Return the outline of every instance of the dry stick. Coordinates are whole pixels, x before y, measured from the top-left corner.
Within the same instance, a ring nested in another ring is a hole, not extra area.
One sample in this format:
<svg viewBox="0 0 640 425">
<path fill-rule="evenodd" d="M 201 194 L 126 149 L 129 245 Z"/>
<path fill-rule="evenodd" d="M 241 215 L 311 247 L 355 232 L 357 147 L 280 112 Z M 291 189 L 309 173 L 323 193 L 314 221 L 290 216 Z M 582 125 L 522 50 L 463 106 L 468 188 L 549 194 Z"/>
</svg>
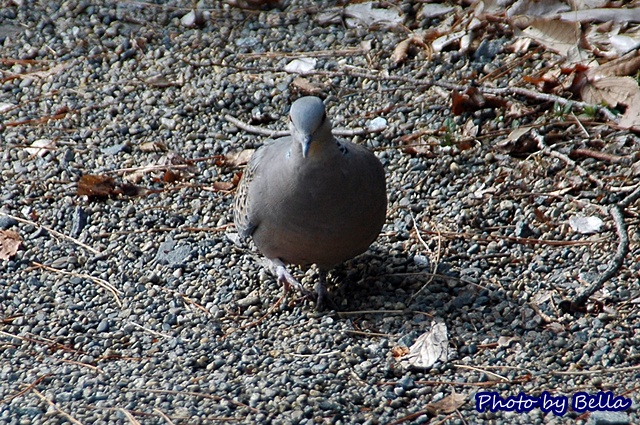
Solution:
<svg viewBox="0 0 640 425">
<path fill-rule="evenodd" d="M 332 71 L 316 70 L 304 73 L 289 72 L 281 68 L 261 68 L 237 66 L 226 63 L 215 63 L 211 62 L 210 66 L 218 66 L 234 68 L 241 71 L 256 72 L 282 72 L 305 76 L 316 75 L 321 75 L 331 77 L 353 77 L 362 78 L 379 81 L 392 81 L 408 83 L 421 86 L 437 86 L 450 90 L 465 91 L 469 86 L 460 85 L 438 80 L 426 79 L 418 79 L 410 77 L 394 75 L 390 75 L 382 73 L 377 74 L 350 70 Z M 569 106 L 576 107 L 583 110 L 589 108 L 595 108 L 601 113 L 610 121 L 616 122 L 616 116 L 605 107 L 591 104 L 584 102 L 569 100 L 559 96 L 543 93 L 523 88 L 516 87 L 492 88 L 479 86 L 478 90 L 484 93 L 496 95 L 514 95 L 526 97 L 536 100 L 556 103 L 563 106 Z"/>
<path fill-rule="evenodd" d="M 157 413 L 159 415 L 170 425 L 175 425 L 173 421 L 163 412 L 160 410 L 156 408 L 154 408 L 153 411 Z"/>
<path fill-rule="evenodd" d="M 581 176 L 586 178 L 596 184 L 598 188 L 603 189 L 608 188 L 605 182 L 589 173 L 580 166 L 568 156 L 553 150 L 546 144 L 543 137 L 535 130 L 531 130 L 532 137 L 536 140 L 539 149 L 546 155 L 557 158 L 574 168 Z"/>
<path fill-rule="evenodd" d="M 437 228 L 438 236 L 437 240 L 438 244 L 438 247 L 435 260 L 435 264 L 433 266 L 433 270 L 430 276 L 425 284 L 416 292 L 411 296 L 410 301 L 412 301 L 433 281 L 438 264 L 440 262 L 440 258 L 442 238 L 438 229 Z M 424 247 L 425 249 L 429 250 L 428 246 L 422 237 L 413 214 L 410 215 L 412 219 L 416 233 L 418 239 Z"/>
<path fill-rule="evenodd" d="M 195 397 L 199 397 L 216 401 L 226 401 L 237 406 L 241 407 L 246 408 L 254 412 L 260 412 L 260 410 L 252 407 L 246 404 L 232 399 L 210 394 L 203 393 L 190 391 L 178 391 L 174 390 L 154 389 L 141 389 L 134 388 L 127 391 L 157 394 L 184 395 Z"/>
<path fill-rule="evenodd" d="M 53 376 L 52 374 L 46 374 L 37 378 L 34 382 L 30 384 L 24 389 L 15 394 L 10 396 L 5 399 L 1 400 L 0 402 L 4 404 L 8 404 L 10 402 L 14 399 L 20 396 L 29 392 L 30 391 L 37 385 L 42 381 L 47 378 Z"/>
<path fill-rule="evenodd" d="M 605 374 L 616 373 L 640 370 L 640 365 L 635 366 L 625 367 L 619 368 L 615 368 L 596 370 L 571 371 L 552 371 L 551 374 L 554 375 L 588 375 Z"/>
<path fill-rule="evenodd" d="M 228 114 L 224 114 L 224 119 L 241 129 L 253 134 L 257 134 L 273 138 L 288 136 L 291 132 L 287 131 L 282 131 L 272 130 L 252 125 L 244 122 Z M 333 129 L 332 131 L 334 135 L 346 137 L 350 137 L 374 133 L 383 131 L 386 127 L 377 127 L 372 129 L 362 128 L 349 129 L 337 128 Z"/>
<path fill-rule="evenodd" d="M 131 413 L 127 410 L 123 408 L 118 408 L 119 411 L 123 413 L 132 424 L 137 425 L 141 425 L 139 421 L 137 421 Z"/>
<path fill-rule="evenodd" d="M 489 375 L 493 376 L 496 380 L 497 379 L 501 382 L 507 382 L 510 380 L 506 377 L 493 372 L 476 367 L 465 365 L 459 364 L 455 364 L 452 366 L 459 368 L 467 369 L 483 373 Z"/>
<path fill-rule="evenodd" d="M 77 425 L 82 425 L 82 422 L 81 422 L 77 420 L 57 406 L 57 405 L 46 397 L 40 392 L 37 389 L 33 388 L 30 390 L 37 396 L 44 401 L 45 401 L 56 410 L 59 414 L 65 418 L 70 422 Z"/>
<path fill-rule="evenodd" d="M 89 251 L 98 256 L 101 255 L 101 252 L 83 243 L 76 239 L 61 233 L 53 229 L 35 222 L 18 217 L 0 211 L 0 215 L 6 216 L 23 223 L 32 225 L 36 227 L 45 229 L 48 232 L 52 234 L 57 237 L 68 240 Z"/>
<path fill-rule="evenodd" d="M 38 262 L 32 261 L 33 264 L 38 267 L 46 270 L 64 275 L 69 276 L 82 278 L 90 280 L 96 283 L 100 286 L 112 293 L 119 307 L 123 306 L 118 294 L 122 294 L 122 292 L 113 285 L 107 281 L 103 279 L 99 278 L 86 274 L 73 272 L 69 272 L 44 265 Z"/>
<path fill-rule="evenodd" d="M 640 186 L 621 201 L 616 204 L 609 207 L 609 213 L 613 220 L 619 240 L 617 249 L 607 268 L 598 279 L 591 284 L 587 289 L 573 299 L 569 305 L 569 311 L 574 312 L 579 311 L 581 308 L 594 293 L 601 289 L 605 282 L 612 278 L 622 266 L 624 259 L 629 251 L 629 241 L 627 227 L 624 221 L 623 210 L 638 199 L 640 198 Z"/>
<path fill-rule="evenodd" d="M 621 156 L 608 153 L 585 148 L 573 149 L 570 155 L 576 157 L 588 157 L 607 162 L 617 164 L 622 163 L 620 164 L 630 163 L 633 161 L 634 155 Z"/>
</svg>

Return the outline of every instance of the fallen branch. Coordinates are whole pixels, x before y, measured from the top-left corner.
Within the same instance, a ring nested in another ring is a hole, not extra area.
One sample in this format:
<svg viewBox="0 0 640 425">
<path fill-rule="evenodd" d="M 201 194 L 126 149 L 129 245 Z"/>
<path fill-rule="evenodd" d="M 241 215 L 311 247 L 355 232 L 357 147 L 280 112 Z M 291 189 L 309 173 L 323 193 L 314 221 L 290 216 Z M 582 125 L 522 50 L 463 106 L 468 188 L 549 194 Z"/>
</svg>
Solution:
<svg viewBox="0 0 640 425">
<path fill-rule="evenodd" d="M 625 258 L 629 251 L 629 241 L 627 227 L 624 218 L 623 210 L 638 199 L 640 198 L 640 186 L 621 201 L 616 204 L 609 207 L 608 210 L 613 220 L 618 238 L 618 244 L 615 255 L 611 259 L 607 268 L 588 288 L 578 295 L 571 301 L 564 301 L 560 303 L 560 307 L 566 311 L 573 312 L 582 311 L 585 304 L 590 297 L 596 292 L 601 289 L 604 284 L 615 275 L 622 266 Z"/>
<path fill-rule="evenodd" d="M 210 62 L 208 66 L 215 66 L 231 68 L 242 71 L 261 73 L 268 72 L 276 72 L 289 73 L 306 76 L 319 75 L 329 77 L 353 77 L 367 79 L 377 81 L 393 81 L 412 84 L 418 86 L 435 86 L 455 91 L 463 92 L 469 87 L 440 80 L 414 78 L 405 76 L 391 75 L 385 72 L 375 73 L 352 70 L 347 68 L 337 71 L 315 70 L 303 73 L 293 72 L 286 71 L 284 68 L 272 67 L 248 67 L 235 65 L 228 63 Z M 497 88 L 478 86 L 477 88 L 481 93 L 499 96 L 520 96 L 539 101 L 556 103 L 562 106 L 567 106 L 580 110 L 594 108 L 599 112 L 607 119 L 615 123 L 617 122 L 617 117 L 610 110 L 603 106 L 599 105 L 594 105 L 579 101 L 571 100 L 558 96 L 518 87 L 511 87 Z M 199 64 L 191 64 L 195 66 L 207 66 Z"/>
<path fill-rule="evenodd" d="M 289 131 L 284 131 L 272 130 L 252 125 L 244 122 L 226 113 L 223 118 L 239 128 L 247 132 L 261 135 L 272 138 L 278 138 L 290 135 Z M 386 127 L 370 129 L 358 127 L 360 128 L 350 129 L 337 128 L 333 129 L 333 134 L 337 136 L 350 137 L 376 133 L 383 131 Z"/>
<path fill-rule="evenodd" d="M 54 402 L 50 400 L 35 388 L 31 388 L 31 391 L 37 396 L 44 401 L 45 401 L 52 407 L 62 416 L 70 422 L 76 425 L 82 425 L 82 423 L 67 413 L 57 406 Z"/>
<path fill-rule="evenodd" d="M 546 155 L 557 158 L 574 168 L 581 176 L 596 184 L 601 189 L 607 189 L 607 184 L 600 179 L 590 174 L 567 155 L 561 153 L 551 149 L 546 143 L 543 136 L 542 136 L 535 130 L 531 130 L 532 137 L 536 140 L 538 148 Z"/>
<path fill-rule="evenodd" d="M 69 272 L 44 265 L 40 263 L 33 261 L 32 263 L 39 268 L 64 275 L 69 276 L 87 279 L 92 281 L 112 293 L 119 307 L 123 307 L 119 295 L 123 293 L 113 285 L 107 281 L 103 279 L 99 278 L 86 274 L 73 272 Z"/>
<path fill-rule="evenodd" d="M 66 235 L 46 226 L 37 223 L 32 221 L 28 220 L 6 213 L 0 211 L 0 215 L 3 215 L 11 218 L 19 222 L 32 225 L 38 228 L 42 228 L 53 235 L 60 238 L 68 240 L 89 251 L 98 256 L 102 254 L 101 252 L 83 243 L 76 239 Z"/>
</svg>

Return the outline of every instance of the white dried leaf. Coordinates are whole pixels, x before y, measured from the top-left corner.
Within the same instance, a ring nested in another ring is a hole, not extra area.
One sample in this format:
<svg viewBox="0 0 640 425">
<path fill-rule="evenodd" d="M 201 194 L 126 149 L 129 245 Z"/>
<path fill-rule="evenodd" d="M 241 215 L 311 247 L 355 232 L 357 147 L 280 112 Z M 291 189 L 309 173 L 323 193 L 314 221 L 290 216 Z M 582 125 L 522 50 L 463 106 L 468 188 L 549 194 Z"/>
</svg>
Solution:
<svg viewBox="0 0 640 425">
<path fill-rule="evenodd" d="M 438 361 L 447 361 L 449 354 L 449 344 L 447 327 L 444 323 L 441 322 L 432 324 L 431 329 L 420 336 L 409 349 L 409 353 L 400 359 L 406 366 L 418 368 L 426 368 L 430 367 Z"/>
<path fill-rule="evenodd" d="M 30 147 L 26 148 L 25 149 L 28 154 L 32 156 L 36 156 L 41 157 L 45 156 L 49 151 L 55 147 L 55 142 L 49 139 L 38 139 L 33 142 Z"/>
<path fill-rule="evenodd" d="M 442 51 L 446 47 L 451 44 L 461 39 L 466 33 L 466 31 L 459 31 L 452 33 L 446 34 L 436 39 L 432 42 L 432 47 L 434 52 L 438 53 Z"/>
<path fill-rule="evenodd" d="M 509 337 L 504 336 L 500 336 L 497 342 L 499 347 L 509 347 L 513 342 L 517 342 L 521 340 L 521 338 L 517 336 Z"/>
<path fill-rule="evenodd" d="M 390 8 L 386 9 L 373 7 L 373 2 L 361 3 L 351 4 L 345 7 L 344 13 L 347 18 L 345 21 L 348 27 L 365 26 L 365 27 L 378 26 L 389 28 L 394 28 L 400 26 L 403 22 L 403 18 L 399 10 L 395 8 Z"/>
<path fill-rule="evenodd" d="M 600 218 L 593 216 L 586 217 L 580 216 L 573 216 L 569 219 L 569 223 L 573 230 L 579 233 L 584 234 L 589 234 L 598 233 L 602 227 L 604 223 Z"/>
<path fill-rule="evenodd" d="M 428 3 L 423 5 L 422 12 L 424 18 L 428 19 L 438 17 L 449 13 L 454 10 L 455 7 L 437 3 Z"/>
<path fill-rule="evenodd" d="M 507 9 L 506 14 L 509 19 L 515 16 L 545 17 L 552 16 L 565 11 L 572 10 L 569 6 L 563 2 L 556 0 L 540 0 L 536 1 L 526 0 L 517 0 L 512 6 Z"/>
<path fill-rule="evenodd" d="M 290 73 L 304 74 L 313 71 L 315 68 L 317 60 L 313 58 L 302 57 L 304 58 L 294 59 L 285 66 L 284 70 Z"/>
</svg>

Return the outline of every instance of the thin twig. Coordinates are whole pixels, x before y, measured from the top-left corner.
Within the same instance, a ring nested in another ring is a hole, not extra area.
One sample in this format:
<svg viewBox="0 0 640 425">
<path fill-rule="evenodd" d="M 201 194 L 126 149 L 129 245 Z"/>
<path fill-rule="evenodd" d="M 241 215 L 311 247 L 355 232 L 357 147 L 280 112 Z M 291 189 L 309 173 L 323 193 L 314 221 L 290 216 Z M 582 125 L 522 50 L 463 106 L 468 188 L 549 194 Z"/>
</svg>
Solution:
<svg viewBox="0 0 640 425">
<path fill-rule="evenodd" d="M 374 337 L 393 338 L 394 336 L 395 335 L 373 332 L 358 331 L 352 330 L 344 330 L 346 331 L 342 331 L 347 334 L 359 336 Z"/>
<path fill-rule="evenodd" d="M 413 314 L 413 311 L 405 310 L 362 310 L 358 311 L 340 311 L 336 313 L 340 316 L 357 315 L 370 314 L 379 314 L 394 315 L 398 315 Z"/>
<path fill-rule="evenodd" d="M 619 204 L 609 207 L 609 212 L 613 220 L 618 238 L 618 244 L 616 252 L 610 261 L 606 270 L 585 290 L 580 294 L 574 298 L 569 307 L 572 312 L 580 311 L 589 298 L 596 292 L 601 289 L 604 284 L 615 275 L 622 266 L 625 258 L 629 250 L 629 241 L 627 229 L 624 219 L 622 208 Z"/>
<path fill-rule="evenodd" d="M 459 368 L 467 369 L 479 372 L 484 373 L 502 381 L 508 382 L 509 380 L 507 377 L 479 368 L 471 366 L 459 364 L 455 364 L 452 366 Z"/>
<path fill-rule="evenodd" d="M 60 408 L 53 402 L 46 397 L 40 392 L 35 388 L 32 388 L 31 391 L 37 396 L 44 401 L 45 401 L 56 410 L 59 414 L 65 418 L 70 422 L 76 425 L 82 425 L 82 422 L 79 421 L 67 413 L 65 412 Z"/>
<path fill-rule="evenodd" d="M 556 375 L 586 375 L 605 374 L 625 372 L 632 371 L 640 370 L 640 365 L 635 366 L 625 367 L 619 368 L 615 368 L 595 370 L 575 371 L 552 371 L 551 374 Z"/>
<path fill-rule="evenodd" d="M 237 406 L 243 407 L 248 409 L 254 412 L 260 412 L 260 410 L 252 407 L 246 404 L 232 399 L 210 394 L 188 391 L 165 390 L 163 389 L 134 389 L 127 389 L 130 391 L 145 393 L 160 394 L 183 395 L 197 397 L 199 397 L 216 401 L 226 401 Z"/>
<path fill-rule="evenodd" d="M 433 281 L 437 267 L 440 261 L 441 247 L 442 239 L 438 228 L 435 228 L 438 234 L 437 241 L 437 249 L 435 261 L 432 262 L 430 275 L 426 282 L 422 286 L 418 291 L 417 291 L 410 297 L 410 301 L 412 301 Z M 418 239 L 427 251 L 431 251 L 421 235 L 414 216 L 411 213 L 411 216 L 416 234 Z"/>
<path fill-rule="evenodd" d="M 290 354 L 294 357 L 301 358 L 308 358 L 325 357 L 337 355 L 343 353 L 343 351 L 337 350 L 334 351 L 322 353 L 306 354 L 300 354 L 294 353 Z"/>
<path fill-rule="evenodd" d="M 46 270 L 64 275 L 69 276 L 87 279 L 92 281 L 112 293 L 119 307 L 123 307 L 119 295 L 123 293 L 113 285 L 106 280 L 82 273 L 70 272 L 44 265 L 38 262 L 32 261 L 32 265 L 33 264 L 38 267 Z"/>
<path fill-rule="evenodd" d="M 290 134 L 289 131 L 278 131 L 251 125 L 240 120 L 228 114 L 225 114 L 223 118 L 237 127 L 249 133 L 256 134 L 273 138 L 277 138 L 286 136 Z"/>
<path fill-rule="evenodd" d="M 76 239 L 66 235 L 46 226 L 37 223 L 29 220 L 25 219 L 0 211 L 0 215 L 6 216 L 23 223 L 32 225 L 36 227 L 41 228 L 52 234 L 57 237 L 70 241 L 87 250 L 91 252 L 97 256 L 101 255 L 101 252 L 83 243 Z"/>
<path fill-rule="evenodd" d="M 279 72 L 297 74 L 306 76 L 319 75 L 330 77 L 351 77 L 362 78 L 377 81 L 392 81 L 412 84 L 418 86 L 435 86 L 451 90 L 456 90 L 462 92 L 466 90 L 468 86 L 451 83 L 446 81 L 431 79 L 419 79 L 411 77 L 396 75 L 390 75 L 386 72 L 375 73 L 358 71 L 348 69 L 344 69 L 337 71 L 315 70 L 302 74 L 294 72 L 288 72 L 284 68 L 270 67 L 250 67 L 235 65 L 228 63 L 211 62 L 208 66 L 218 66 L 231 68 L 243 71 L 260 73 L 269 72 Z M 476 88 L 481 92 L 501 96 L 507 95 L 512 96 L 520 96 L 539 101 L 556 103 L 562 106 L 568 106 L 582 110 L 590 108 L 595 108 L 610 121 L 616 122 L 617 118 L 610 110 L 603 106 L 599 105 L 594 105 L 583 102 L 571 100 L 558 96 L 518 87 L 512 87 L 496 88 L 480 86 Z"/>
<path fill-rule="evenodd" d="M 542 136 L 535 130 L 531 130 L 532 137 L 536 140 L 539 149 L 546 155 L 557 158 L 574 168 L 581 176 L 586 178 L 596 184 L 601 189 L 605 189 L 608 185 L 600 179 L 587 172 L 586 170 L 579 165 L 567 155 L 561 153 L 551 149 L 546 143 L 543 136 Z"/>
<path fill-rule="evenodd" d="M 45 375 L 38 377 L 34 382 L 30 384 L 25 388 L 17 393 L 13 395 L 9 396 L 1 401 L 1 403 L 6 404 L 10 402 L 14 399 L 29 392 L 30 391 L 37 385 L 42 381 L 47 378 L 52 376 L 52 374 L 45 374 Z"/>
<path fill-rule="evenodd" d="M 123 408 L 118 408 L 119 411 L 123 413 L 128 420 L 134 425 L 141 425 L 139 421 L 137 421 L 131 413 L 127 410 Z"/>
<path fill-rule="evenodd" d="M 603 161 L 615 164 L 621 163 L 623 164 L 627 164 L 631 162 L 633 157 L 632 155 L 626 156 L 621 156 L 585 148 L 579 148 L 571 151 L 570 156 L 575 157 L 585 157 L 592 158 Z"/>
<path fill-rule="evenodd" d="M 224 118 L 237 127 L 252 134 L 256 134 L 272 138 L 278 138 L 290 135 L 289 131 L 284 131 L 272 130 L 252 125 L 244 122 L 228 114 L 224 114 Z M 358 136 L 376 133 L 383 131 L 386 127 L 378 127 L 371 129 L 358 127 L 360 128 L 350 129 L 338 128 L 332 129 L 332 133 L 337 136 L 348 137 Z"/>
<path fill-rule="evenodd" d="M 53 359 L 55 360 L 64 363 L 71 364 L 79 366 L 88 368 L 98 373 L 104 373 L 99 367 L 77 361 L 65 359 Z"/>
<path fill-rule="evenodd" d="M 173 337 L 172 336 L 155 331 L 138 324 L 134 322 L 129 322 L 130 324 L 151 334 L 154 335 L 164 338 L 170 339 Z"/>
<path fill-rule="evenodd" d="M 173 421 L 163 412 L 160 410 L 156 408 L 154 408 L 153 411 L 157 413 L 159 415 L 170 425 L 175 425 Z"/>
</svg>

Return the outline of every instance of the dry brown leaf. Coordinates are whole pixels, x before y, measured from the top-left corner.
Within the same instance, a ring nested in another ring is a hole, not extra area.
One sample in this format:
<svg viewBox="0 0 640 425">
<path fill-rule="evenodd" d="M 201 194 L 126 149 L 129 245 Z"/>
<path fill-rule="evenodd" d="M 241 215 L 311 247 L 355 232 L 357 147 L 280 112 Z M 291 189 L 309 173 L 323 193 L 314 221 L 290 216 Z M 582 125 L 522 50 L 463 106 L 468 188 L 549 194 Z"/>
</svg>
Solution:
<svg viewBox="0 0 640 425">
<path fill-rule="evenodd" d="M 464 404 L 467 398 L 465 395 L 453 392 L 452 394 L 436 402 L 429 403 L 426 408 L 430 415 L 435 416 L 441 413 L 444 414 L 449 414 L 455 412 L 458 408 Z"/>
<path fill-rule="evenodd" d="M 304 77 L 295 77 L 291 84 L 301 92 L 308 95 L 317 95 L 323 92 L 323 88 L 316 85 L 312 83 Z"/>
<path fill-rule="evenodd" d="M 508 102 L 506 100 L 494 95 L 484 94 L 474 87 L 469 87 L 463 94 L 455 90 L 451 92 L 452 102 L 452 112 L 456 115 L 460 115 L 466 112 L 472 112 L 487 108 L 503 108 L 508 106 Z"/>
<path fill-rule="evenodd" d="M 233 182 L 214 182 L 213 184 L 213 188 L 218 191 L 228 191 L 234 188 L 235 186 Z"/>
<path fill-rule="evenodd" d="M 168 151 L 168 149 L 166 145 L 162 142 L 158 141 L 154 141 L 152 142 L 146 142 L 139 145 L 138 148 L 141 152 L 164 152 Z"/>
<path fill-rule="evenodd" d="M 632 128 L 636 130 L 640 129 L 640 96 L 637 92 L 634 98 L 630 99 L 630 103 L 618 124 L 622 128 L 632 129 Z"/>
<path fill-rule="evenodd" d="M 589 68 L 585 73 L 586 77 L 591 80 L 595 80 L 603 77 L 620 76 L 634 76 L 640 68 L 640 55 L 637 49 L 631 52 L 623 56 L 596 67 Z"/>
<path fill-rule="evenodd" d="M 400 346 L 394 346 L 396 347 L 392 347 L 391 351 L 392 355 L 395 359 L 398 359 L 408 354 L 409 354 L 409 349 L 408 347 Z"/>
<path fill-rule="evenodd" d="M 114 195 L 116 186 L 115 181 L 112 177 L 101 175 L 82 175 L 78 181 L 77 194 L 79 196 L 84 196 L 100 198 L 106 198 Z"/>
<path fill-rule="evenodd" d="M 412 34 L 411 36 L 404 40 L 399 43 L 394 50 L 393 57 L 395 63 L 397 64 L 403 62 L 408 56 L 409 51 L 414 45 L 422 47 L 427 48 L 424 39 L 424 35 L 420 34 Z"/>
<path fill-rule="evenodd" d="M 412 138 L 408 137 L 406 144 L 403 148 L 403 152 L 410 155 L 415 156 L 419 156 L 429 158 L 435 157 L 434 146 L 437 146 L 441 143 L 434 138 L 430 138 L 427 142 L 417 143 L 411 143 L 408 141 Z"/>
<path fill-rule="evenodd" d="M 614 107 L 620 104 L 627 106 L 631 106 L 631 100 L 638 96 L 639 90 L 638 84 L 634 78 L 628 77 L 606 77 L 587 82 L 581 90 L 582 99 L 587 103 L 596 105 L 601 104 L 605 104 Z"/>
<path fill-rule="evenodd" d="M 178 86 L 178 87 L 183 85 L 182 78 L 178 81 L 170 81 L 165 75 L 158 74 L 145 79 L 144 81 L 148 86 L 159 88 L 165 88 L 173 86 Z"/>
<path fill-rule="evenodd" d="M 508 347 L 512 344 L 511 343 L 520 341 L 521 339 L 520 337 L 514 336 L 512 337 L 500 336 L 497 342 L 499 347 Z"/>
<path fill-rule="evenodd" d="M 102 199 L 122 195 L 131 197 L 136 196 L 140 196 L 149 193 L 150 191 L 132 184 L 122 183 L 124 184 L 116 184 L 115 180 L 112 177 L 104 175 L 82 175 L 78 182 L 77 193 L 78 196 L 88 196 L 90 199 L 95 198 Z"/>
<path fill-rule="evenodd" d="M 448 33 L 437 38 L 431 43 L 434 52 L 438 53 L 442 51 L 447 47 L 459 41 L 468 33 L 465 29 L 464 31 L 460 31 L 451 33 Z"/>
<path fill-rule="evenodd" d="M 10 230 L 0 230 L 0 260 L 7 260 L 16 254 L 19 249 L 22 242 L 22 239 L 18 233 L 14 231 Z"/>
<path fill-rule="evenodd" d="M 181 175 L 178 171 L 168 170 L 166 170 L 163 175 L 162 177 L 162 181 L 166 183 L 173 183 L 177 181 L 181 180 L 182 176 Z"/>
<path fill-rule="evenodd" d="M 411 38 L 408 38 L 398 43 L 394 50 L 393 57 L 394 63 L 398 64 L 405 61 L 408 56 L 409 50 L 412 44 Z"/>
<path fill-rule="evenodd" d="M 230 153 L 226 155 L 221 165 L 225 165 L 230 167 L 234 167 L 241 166 L 247 164 L 255 151 L 255 149 L 244 149 L 244 150 L 237 152 Z"/>
<path fill-rule="evenodd" d="M 578 63 L 585 63 L 590 57 L 589 53 L 579 49 L 580 34 L 580 30 L 577 24 L 556 19 L 537 19 L 522 31 L 523 36 L 528 37 L 550 50 L 554 51 L 566 58 L 571 62 Z"/>
</svg>

